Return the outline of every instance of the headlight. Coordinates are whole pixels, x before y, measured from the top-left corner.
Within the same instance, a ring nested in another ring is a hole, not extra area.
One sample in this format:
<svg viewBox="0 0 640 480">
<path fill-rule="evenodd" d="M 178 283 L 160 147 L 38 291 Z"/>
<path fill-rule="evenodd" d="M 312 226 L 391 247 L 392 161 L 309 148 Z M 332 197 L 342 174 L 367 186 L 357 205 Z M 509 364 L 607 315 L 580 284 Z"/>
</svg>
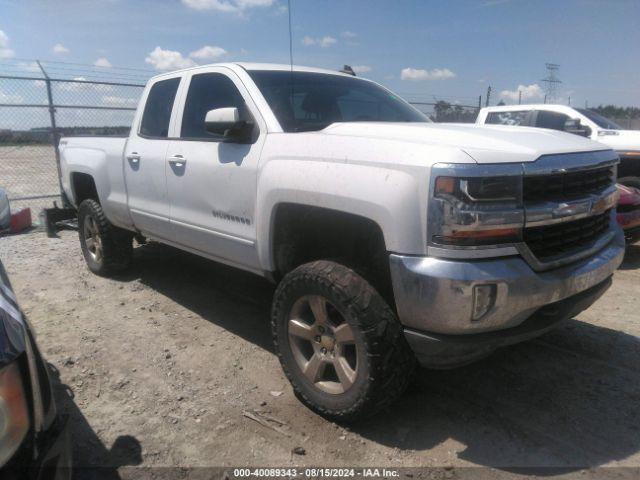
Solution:
<svg viewBox="0 0 640 480">
<path fill-rule="evenodd" d="M 521 241 L 524 222 L 524 210 L 522 206 L 522 176 L 521 169 L 501 166 L 485 166 L 479 169 L 465 165 L 461 166 L 434 167 L 431 172 L 434 177 L 429 212 L 429 238 L 432 245 L 447 247 L 482 247 L 509 244 Z M 509 175 L 492 175 L 500 171 L 509 170 Z"/>
<path fill-rule="evenodd" d="M 466 203 L 489 202 L 517 202 L 520 190 L 521 179 L 516 177 L 479 177 L 465 178 L 441 176 L 436 179 L 435 191 L 435 195 L 441 198 L 445 198 L 449 195 L 453 196 Z"/>
<path fill-rule="evenodd" d="M 13 455 L 20 445 L 25 437 L 29 427 L 29 418 L 25 396 L 20 373 L 17 363 L 15 362 L 0 370 L 0 466 L 4 465 Z"/>
</svg>

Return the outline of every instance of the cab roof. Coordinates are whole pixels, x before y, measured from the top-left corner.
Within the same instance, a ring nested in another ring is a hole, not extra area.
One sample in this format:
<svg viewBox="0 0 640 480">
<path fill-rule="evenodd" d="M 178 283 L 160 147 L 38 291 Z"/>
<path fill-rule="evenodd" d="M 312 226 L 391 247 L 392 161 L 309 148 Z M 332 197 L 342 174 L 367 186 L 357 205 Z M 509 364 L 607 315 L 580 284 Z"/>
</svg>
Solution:
<svg viewBox="0 0 640 480">
<path fill-rule="evenodd" d="M 489 112 L 494 111 L 515 111 L 520 110 L 543 109 L 549 110 L 562 109 L 572 109 L 575 107 L 559 104 L 550 104 L 523 104 L 505 105 L 484 107 L 481 109 Z"/>
<path fill-rule="evenodd" d="M 336 70 L 323 69 L 319 68 L 285 64 L 265 63 L 237 62 L 226 62 L 224 63 L 218 63 L 202 65 L 177 70 L 169 72 L 165 72 L 154 76 L 150 79 L 160 78 L 166 76 L 179 74 L 185 72 L 213 67 L 226 67 L 235 70 L 239 67 L 247 71 L 265 70 L 274 71 L 286 71 L 305 72 L 329 74 L 349 77 L 353 79 L 353 76 Z"/>
</svg>

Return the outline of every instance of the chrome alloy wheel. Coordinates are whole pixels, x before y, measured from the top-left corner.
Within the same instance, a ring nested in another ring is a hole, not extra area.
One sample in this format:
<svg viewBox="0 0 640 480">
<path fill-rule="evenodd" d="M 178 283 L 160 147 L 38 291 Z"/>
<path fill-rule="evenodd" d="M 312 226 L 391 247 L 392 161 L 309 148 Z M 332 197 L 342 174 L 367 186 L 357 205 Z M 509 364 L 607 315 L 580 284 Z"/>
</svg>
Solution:
<svg viewBox="0 0 640 480">
<path fill-rule="evenodd" d="M 86 247 L 93 260 L 97 262 L 101 261 L 103 257 L 103 251 L 102 242 L 96 221 L 91 215 L 87 215 L 84 220 L 83 225 L 83 234 Z"/>
<path fill-rule="evenodd" d="M 317 295 L 309 295 L 300 298 L 294 303 L 288 318 L 288 337 L 291 350 L 298 366 L 307 379 L 317 388 L 324 392 L 331 394 L 341 394 L 345 392 L 352 386 L 356 379 L 358 370 L 358 353 L 353 330 L 346 320 L 334 306 L 324 297 Z"/>
</svg>

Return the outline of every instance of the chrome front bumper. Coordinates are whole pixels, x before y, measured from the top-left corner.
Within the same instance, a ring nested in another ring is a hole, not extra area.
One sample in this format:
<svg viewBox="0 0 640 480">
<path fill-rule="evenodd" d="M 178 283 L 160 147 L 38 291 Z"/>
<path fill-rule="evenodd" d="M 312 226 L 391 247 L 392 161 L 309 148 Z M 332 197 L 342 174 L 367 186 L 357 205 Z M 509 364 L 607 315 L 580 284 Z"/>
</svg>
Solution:
<svg viewBox="0 0 640 480">
<path fill-rule="evenodd" d="M 521 324 L 542 307 L 578 294 L 607 280 L 619 266 L 624 256 L 624 236 L 621 229 L 616 228 L 614 237 L 611 242 L 589 258 L 552 270 L 541 272 L 534 271 L 523 258 L 518 256 L 478 260 L 455 260 L 427 257 L 390 255 L 390 269 L 396 305 L 401 323 L 408 329 L 424 332 L 451 335 L 474 334 L 513 328 Z M 472 322 L 473 296 L 474 285 L 496 284 L 496 302 L 483 317 Z"/>
</svg>

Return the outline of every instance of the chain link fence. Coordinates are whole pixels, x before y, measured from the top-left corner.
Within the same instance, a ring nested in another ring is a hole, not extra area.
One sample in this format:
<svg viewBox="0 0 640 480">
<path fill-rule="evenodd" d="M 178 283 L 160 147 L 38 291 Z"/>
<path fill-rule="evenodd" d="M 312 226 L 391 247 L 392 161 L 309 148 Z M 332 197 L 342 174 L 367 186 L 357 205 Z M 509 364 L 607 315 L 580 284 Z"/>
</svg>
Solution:
<svg viewBox="0 0 640 480">
<path fill-rule="evenodd" d="M 10 68 L 0 68 L 0 188 L 5 188 L 13 209 L 23 207 L 31 207 L 33 217 L 42 209 L 53 205 L 54 200 L 60 205 L 60 191 L 58 171 L 59 160 L 57 149 L 59 137 L 73 135 L 124 135 L 128 133 L 138 100 L 144 86 L 143 79 L 133 75 L 120 79 L 118 72 L 77 74 L 71 78 L 64 70 L 73 70 L 55 65 L 48 68 L 37 62 L 20 64 L 20 71 L 12 72 Z"/>
<path fill-rule="evenodd" d="M 432 120 L 439 123 L 443 122 L 448 123 L 474 123 L 479 111 L 479 106 L 464 105 L 445 101 L 425 102 L 412 100 L 408 101 L 419 110 L 428 116 Z"/>
</svg>

